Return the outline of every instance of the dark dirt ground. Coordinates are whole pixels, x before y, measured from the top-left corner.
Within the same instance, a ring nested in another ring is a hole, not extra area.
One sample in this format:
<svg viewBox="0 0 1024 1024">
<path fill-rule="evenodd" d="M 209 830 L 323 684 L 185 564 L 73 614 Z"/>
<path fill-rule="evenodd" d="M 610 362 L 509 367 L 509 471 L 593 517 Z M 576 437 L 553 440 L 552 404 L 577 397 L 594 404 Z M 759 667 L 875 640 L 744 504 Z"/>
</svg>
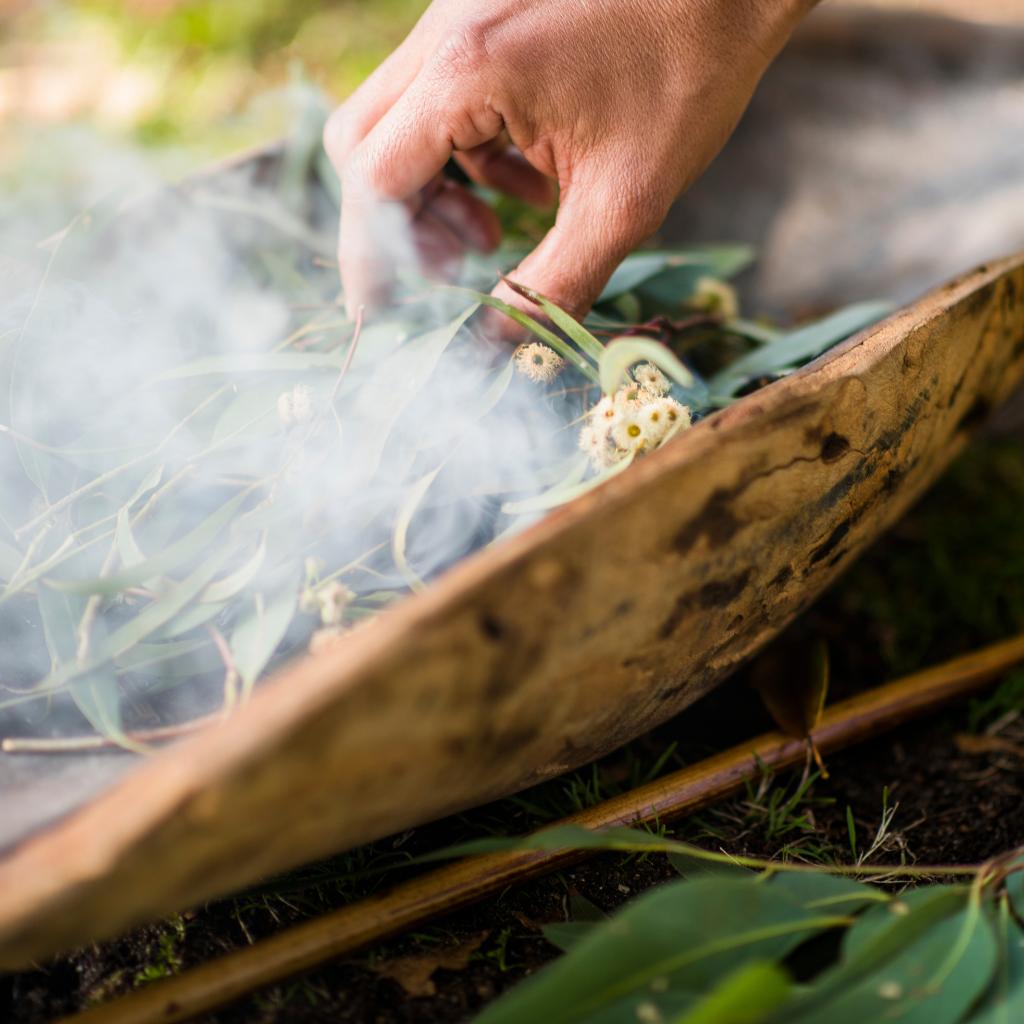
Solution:
<svg viewBox="0 0 1024 1024">
<path fill-rule="evenodd" d="M 857 854 L 870 845 L 887 806 L 898 805 L 870 862 L 968 863 L 1024 844 L 1024 673 L 1018 671 L 984 694 L 828 759 L 829 777 L 801 787 L 798 772 L 754 783 L 749 793 L 669 828 L 670 834 L 732 852 L 833 864 L 853 859 L 846 809 L 856 824 Z M 401 864 L 411 854 L 481 835 L 515 834 L 772 727 L 756 699 L 736 699 L 748 682 L 743 672 L 717 693 L 598 765 L 516 797 L 303 869 L 232 899 L 201 907 L 102 945 L 87 947 L 30 973 L 0 978 L 0 1022 L 46 1022 L 194 965 L 345 903 L 403 876 Z M 1024 443 L 989 439 L 975 445 L 932 492 L 781 641 L 794 649 L 822 637 L 830 645 L 833 699 L 1024 630 Z M 539 925 L 573 916 L 581 897 L 608 912 L 642 890 L 675 876 L 665 857 L 607 854 L 566 871 L 520 886 L 402 938 L 333 963 L 201 1019 L 211 1024 L 366 1022 L 377 1024 L 462 1021 L 558 953 L 539 932 Z M 995 752 L 966 753 L 963 735 L 995 735 L 1006 742 Z M 447 962 L 430 977 L 411 978 L 408 958 L 427 956 Z M 367 870 L 390 865 L 396 870 L 367 876 Z"/>
</svg>

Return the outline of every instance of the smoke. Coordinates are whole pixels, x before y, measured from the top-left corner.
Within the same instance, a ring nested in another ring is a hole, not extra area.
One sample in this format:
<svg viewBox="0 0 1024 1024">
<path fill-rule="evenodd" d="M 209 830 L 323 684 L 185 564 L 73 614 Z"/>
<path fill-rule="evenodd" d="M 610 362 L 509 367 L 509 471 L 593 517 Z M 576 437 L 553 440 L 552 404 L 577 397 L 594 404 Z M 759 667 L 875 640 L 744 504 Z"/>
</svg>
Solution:
<svg viewBox="0 0 1024 1024">
<path fill-rule="evenodd" d="M 0 736 L 75 737 L 98 730 L 116 737 L 218 711 L 283 661 L 306 650 L 311 635 L 345 607 L 345 629 L 525 520 L 503 512 L 503 503 L 535 494 L 564 476 L 583 399 L 571 380 L 548 390 L 511 372 L 509 350 L 462 324 L 471 299 L 422 281 L 407 224 L 389 218 L 376 243 L 407 285 L 392 308 L 366 322 L 358 335 L 340 307 L 335 264 L 336 187 L 315 144 L 314 117 L 276 159 L 263 158 L 170 186 L 138 154 L 79 130 L 54 133 L 43 142 L 44 163 L 0 198 L 0 668 Z M 494 268 L 475 266 L 471 283 L 488 287 Z"/>
</svg>

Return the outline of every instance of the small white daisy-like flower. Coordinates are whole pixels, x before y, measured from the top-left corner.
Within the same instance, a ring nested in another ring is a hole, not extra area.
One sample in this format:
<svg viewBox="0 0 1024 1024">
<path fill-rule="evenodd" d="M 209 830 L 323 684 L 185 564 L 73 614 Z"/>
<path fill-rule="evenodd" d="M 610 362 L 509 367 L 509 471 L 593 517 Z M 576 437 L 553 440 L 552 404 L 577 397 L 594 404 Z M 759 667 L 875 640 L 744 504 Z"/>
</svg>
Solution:
<svg viewBox="0 0 1024 1024">
<path fill-rule="evenodd" d="M 739 305 L 736 290 L 730 285 L 713 277 L 705 276 L 698 279 L 693 295 L 689 301 L 689 305 L 727 319 L 735 319 L 739 314 Z"/>
<path fill-rule="evenodd" d="M 516 350 L 514 356 L 516 368 L 521 374 L 538 383 L 547 383 L 556 378 L 565 365 L 565 361 L 549 347 L 539 342 L 535 342 L 519 346 Z"/>
<path fill-rule="evenodd" d="M 656 401 L 648 404 L 639 411 L 638 418 L 651 447 L 656 447 L 663 440 L 673 424 L 669 417 L 669 411 L 661 401 Z"/>
<path fill-rule="evenodd" d="M 341 624 L 345 610 L 355 596 L 351 590 L 339 581 L 332 581 L 318 588 L 317 595 L 321 620 L 324 626 L 337 626 Z"/>
<path fill-rule="evenodd" d="M 309 387 L 303 384 L 297 384 L 290 391 L 284 392 L 277 399 L 277 411 L 280 422 L 286 427 L 307 422 L 313 416 L 313 399 L 312 392 Z"/>
<path fill-rule="evenodd" d="M 602 397 L 590 412 L 590 419 L 593 424 L 604 423 L 606 427 L 613 421 L 617 414 L 617 410 L 614 400 L 607 395 Z"/>
<path fill-rule="evenodd" d="M 677 428 L 682 429 L 690 428 L 692 421 L 691 410 L 686 406 L 669 397 L 665 397 L 659 400 L 659 405 L 664 409 L 666 418 L 669 422 L 669 429 Z"/>
<path fill-rule="evenodd" d="M 650 443 L 650 438 L 638 411 L 627 411 L 622 414 L 612 428 L 611 435 L 613 441 L 617 447 L 627 453 L 638 453 L 644 451 Z"/>
<path fill-rule="evenodd" d="M 292 422 L 297 423 L 307 422 L 313 415 L 313 397 L 311 389 L 306 384 L 296 384 L 291 393 L 291 408 Z"/>
<path fill-rule="evenodd" d="M 609 433 L 607 425 L 603 423 L 591 423 L 584 426 L 581 430 L 579 438 L 579 446 L 587 454 L 595 468 L 599 469 L 606 468 L 613 460 L 614 452 L 609 441 Z"/>
<path fill-rule="evenodd" d="M 649 362 L 640 364 L 634 369 L 633 374 L 636 381 L 644 391 L 659 397 L 666 395 L 670 389 L 670 382 L 657 366 Z"/>
<path fill-rule="evenodd" d="M 617 411 L 622 412 L 627 411 L 636 407 L 643 402 L 646 396 L 643 388 L 634 383 L 628 383 L 618 389 L 613 398 L 613 403 Z"/>
<path fill-rule="evenodd" d="M 284 392 L 278 397 L 277 404 L 277 411 L 280 422 L 286 427 L 291 426 L 294 421 L 293 401 L 291 392 Z"/>
</svg>

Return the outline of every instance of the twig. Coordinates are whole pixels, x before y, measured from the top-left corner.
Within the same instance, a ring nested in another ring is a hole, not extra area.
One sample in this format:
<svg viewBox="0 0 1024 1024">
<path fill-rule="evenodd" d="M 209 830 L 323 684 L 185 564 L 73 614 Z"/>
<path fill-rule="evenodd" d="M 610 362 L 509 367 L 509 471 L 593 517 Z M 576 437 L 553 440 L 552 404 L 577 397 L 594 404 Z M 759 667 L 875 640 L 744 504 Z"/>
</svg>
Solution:
<svg viewBox="0 0 1024 1024">
<path fill-rule="evenodd" d="M 116 740 L 97 734 L 85 736 L 44 738 L 38 737 L 9 737 L 0 741 L 0 752 L 8 754 L 49 754 L 72 753 L 105 750 L 124 750 L 123 740 Z M 129 740 L 140 745 L 171 741 L 191 734 L 222 720 L 222 713 L 217 713 L 178 724 L 128 732 L 124 734 Z"/>
<path fill-rule="evenodd" d="M 221 631 L 215 625 L 209 624 L 207 629 L 217 649 L 225 669 L 223 715 L 228 716 L 238 702 L 238 687 L 239 675 L 236 662 L 228 644 Z"/>
<path fill-rule="evenodd" d="M 225 1005 L 253 991 L 472 904 L 506 888 L 586 859 L 600 851 L 574 849 L 546 850 L 523 849 L 466 858 L 395 886 L 390 892 L 355 903 L 169 979 L 155 983 L 118 1000 L 66 1019 L 64 1024 L 175 1024 Z M 734 794 L 766 768 L 776 770 L 802 763 L 806 756 L 806 741 L 773 731 L 556 823 L 594 830 L 673 820 Z M 820 750 L 828 753 L 861 741 L 981 688 L 1024 660 L 1024 634 L 866 692 L 827 709 L 812 736 Z M 998 866 L 995 861 L 983 866 L 894 867 L 890 875 L 973 875 L 977 881 L 988 877 Z M 760 866 L 764 863 L 708 853 L 708 858 Z M 841 871 L 847 874 L 879 873 L 877 868 L 849 866 Z M 771 864 L 772 870 L 809 871 L 807 866 Z"/>
</svg>

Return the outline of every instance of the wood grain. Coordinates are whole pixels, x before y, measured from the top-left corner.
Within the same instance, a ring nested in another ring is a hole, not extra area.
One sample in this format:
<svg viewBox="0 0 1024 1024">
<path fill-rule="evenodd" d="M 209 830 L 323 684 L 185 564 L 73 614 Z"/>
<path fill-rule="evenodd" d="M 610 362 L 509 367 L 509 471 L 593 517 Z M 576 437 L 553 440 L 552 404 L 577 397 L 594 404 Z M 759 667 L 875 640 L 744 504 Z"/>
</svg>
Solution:
<svg viewBox="0 0 1024 1024">
<path fill-rule="evenodd" d="M 930 484 L 980 423 L 1024 375 L 1024 255 L 993 263 L 942 287 L 804 369 L 704 421 L 618 478 L 547 517 L 535 527 L 464 562 L 427 590 L 352 633 L 343 646 L 283 671 L 236 717 L 155 757 L 86 808 L 16 848 L 0 864 L 0 968 L 15 969 L 56 951 L 238 888 L 271 873 L 533 784 L 599 756 L 679 711 L 721 680 L 797 615 Z"/>
</svg>

